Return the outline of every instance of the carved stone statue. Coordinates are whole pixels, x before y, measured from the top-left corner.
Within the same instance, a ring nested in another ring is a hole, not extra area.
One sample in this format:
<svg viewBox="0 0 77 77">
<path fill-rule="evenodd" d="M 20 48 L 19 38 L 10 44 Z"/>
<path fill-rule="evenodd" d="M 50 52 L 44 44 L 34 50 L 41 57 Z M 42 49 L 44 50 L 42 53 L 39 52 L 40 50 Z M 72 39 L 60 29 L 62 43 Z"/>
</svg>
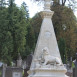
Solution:
<svg viewBox="0 0 77 77">
<path fill-rule="evenodd" d="M 62 65 L 62 64 L 61 60 L 57 57 L 53 56 L 50 55 L 49 50 L 46 46 L 44 49 L 43 47 L 43 57 L 44 61 L 43 65 L 47 65 L 50 64 L 53 65 L 51 64 L 56 65 Z"/>
<path fill-rule="evenodd" d="M 45 66 L 49 67 L 49 66 L 53 65 L 57 66 L 55 65 L 60 65 L 58 66 L 62 65 L 62 64 L 61 60 L 57 57 L 53 56 L 50 55 L 49 51 L 50 50 L 46 47 L 42 49 L 42 52 L 41 57 L 40 57 L 36 59 L 34 59 L 34 61 L 36 64 L 36 68 L 43 68 Z"/>
<path fill-rule="evenodd" d="M 76 68 L 77 66 L 77 54 L 76 52 L 75 58 L 76 58 L 73 62 Z"/>
</svg>

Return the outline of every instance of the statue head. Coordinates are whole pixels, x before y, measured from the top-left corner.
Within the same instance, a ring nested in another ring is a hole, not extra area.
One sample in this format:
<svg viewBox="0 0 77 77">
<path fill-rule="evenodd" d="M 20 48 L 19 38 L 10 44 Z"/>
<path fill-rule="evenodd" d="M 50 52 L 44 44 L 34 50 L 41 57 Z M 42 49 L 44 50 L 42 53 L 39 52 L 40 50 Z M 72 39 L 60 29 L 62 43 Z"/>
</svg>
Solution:
<svg viewBox="0 0 77 77">
<path fill-rule="evenodd" d="M 42 51 L 43 51 L 44 54 L 49 54 L 49 49 L 46 47 L 44 47 Z"/>
</svg>

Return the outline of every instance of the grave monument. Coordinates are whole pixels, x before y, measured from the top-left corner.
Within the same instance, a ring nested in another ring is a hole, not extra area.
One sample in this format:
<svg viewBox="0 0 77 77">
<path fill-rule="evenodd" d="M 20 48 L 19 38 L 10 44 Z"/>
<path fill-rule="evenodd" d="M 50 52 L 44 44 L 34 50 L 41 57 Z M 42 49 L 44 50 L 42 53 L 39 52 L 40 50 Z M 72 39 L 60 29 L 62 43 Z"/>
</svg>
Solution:
<svg viewBox="0 0 77 77">
<path fill-rule="evenodd" d="M 17 67 L 22 67 L 22 59 L 20 53 L 18 53 L 17 65 Z"/>
<path fill-rule="evenodd" d="M 64 74 L 66 73 L 66 69 L 64 67 L 63 63 L 62 63 L 59 51 L 57 42 L 53 26 L 52 21 L 51 19 L 54 13 L 54 12 L 50 10 L 51 0 L 45 0 L 44 9 L 45 10 L 41 12 L 41 15 L 43 19 L 41 27 L 40 32 L 37 43 L 34 54 L 30 69 L 28 72 L 29 73 L 28 77 L 68 77 Z"/>
</svg>

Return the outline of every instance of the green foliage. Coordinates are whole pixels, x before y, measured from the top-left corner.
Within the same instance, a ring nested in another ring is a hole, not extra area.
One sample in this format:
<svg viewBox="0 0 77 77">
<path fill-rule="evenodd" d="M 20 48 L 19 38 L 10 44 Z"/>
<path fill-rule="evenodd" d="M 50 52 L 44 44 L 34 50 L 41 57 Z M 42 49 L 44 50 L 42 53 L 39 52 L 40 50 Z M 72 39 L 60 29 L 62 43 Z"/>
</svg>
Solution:
<svg viewBox="0 0 77 77">
<path fill-rule="evenodd" d="M 66 49 L 65 40 L 62 38 L 60 38 L 58 42 L 60 52 L 63 63 L 67 62 L 65 61 L 67 56 L 66 53 Z"/>
<path fill-rule="evenodd" d="M 76 41 L 77 37 L 76 29 L 77 27 L 76 21 L 77 23 L 76 18 L 77 17 L 75 17 L 73 12 L 72 9 L 58 4 L 54 5 L 53 5 L 51 9 L 54 11 L 54 16 L 53 14 L 52 20 L 54 28 L 58 43 L 59 43 L 59 47 L 61 54 L 63 62 L 64 62 L 64 58 L 66 63 L 68 58 L 69 61 L 70 59 L 70 57 L 74 57 L 75 51 L 76 53 L 76 47 L 77 49 L 75 42 L 76 44 L 77 39 Z M 35 35 L 35 39 L 37 39 L 39 33 L 42 20 L 41 16 L 39 15 L 41 14 L 37 14 L 32 18 L 33 20 L 33 22 L 31 23 L 34 29 Z"/>
<path fill-rule="evenodd" d="M 75 65 L 72 61 L 72 68 L 75 68 Z"/>
<path fill-rule="evenodd" d="M 21 56 L 26 57 L 22 55 L 25 53 L 26 40 L 27 28 L 27 19 L 22 9 L 21 11 L 14 3 L 13 0 L 10 0 L 10 3 L 8 8 L 5 8 L 1 9 L 0 14 L 0 60 L 1 60 L 8 64 L 9 65 L 10 65 L 12 60 L 17 60 L 17 57 L 18 53 L 21 53 Z"/>
<path fill-rule="evenodd" d="M 24 1 L 21 5 L 21 8 L 20 8 L 23 13 L 28 20 L 29 18 L 28 7 L 27 6 L 25 2 Z"/>
<path fill-rule="evenodd" d="M 24 47 L 26 43 L 26 38 L 25 40 L 26 32 L 26 18 L 23 13 L 23 11 L 20 11 L 15 5 L 11 6 L 13 7 L 9 6 L 9 11 L 8 9 L 9 15 L 9 19 L 8 17 L 9 22 L 8 27 L 9 25 L 9 31 L 11 32 L 13 39 L 13 54 L 12 52 L 13 59 L 17 59 L 17 54 L 19 53 L 23 53 L 25 51 L 25 47 Z"/>
<path fill-rule="evenodd" d="M 37 13 L 32 19 L 32 20 L 31 24 L 34 30 L 35 36 L 35 44 L 37 41 L 40 29 L 42 23 L 42 19 L 40 13 Z"/>
<path fill-rule="evenodd" d="M 36 14 L 32 19 L 28 19 L 27 29 L 26 42 L 26 49 L 24 54 L 27 58 L 27 54 L 28 55 L 32 52 L 34 52 L 35 47 L 37 39 L 38 39 L 38 36 L 41 24 L 40 26 L 41 22 L 42 24 L 42 18 L 41 20 L 40 14 Z"/>
<path fill-rule="evenodd" d="M 0 10 L 1 9 L 6 6 L 4 5 L 7 5 L 6 2 L 6 1 L 7 0 L 0 0 L 0 8 L 1 6 Z"/>
<path fill-rule="evenodd" d="M 32 52 L 34 51 L 35 45 L 35 35 L 34 30 L 31 23 L 32 23 L 32 19 L 29 18 L 29 15 L 27 6 L 25 2 L 23 2 L 20 9 L 23 13 L 23 14 L 26 18 L 26 28 L 27 32 L 25 38 L 26 36 L 26 40 L 25 51 L 22 55 L 23 55 L 23 59 L 27 57 L 27 55 L 28 55 Z"/>
<path fill-rule="evenodd" d="M 12 38 L 11 34 L 8 30 L 8 26 L 7 26 L 9 21 L 7 19 L 7 14 L 8 16 L 7 9 L 5 7 L 4 9 L 0 11 L 0 60 L 3 59 L 4 59 L 4 61 L 7 61 L 9 58 L 10 60 L 13 59 L 9 57 L 11 56 L 10 53 L 11 53 L 13 49 L 12 50 L 13 45 L 12 42 Z M 9 56 L 8 57 L 8 55 L 9 55 Z M 5 60 L 5 59 L 6 59 L 7 60 Z"/>
<path fill-rule="evenodd" d="M 28 31 L 26 36 L 27 44 L 30 48 L 33 48 L 33 45 L 35 41 L 35 38 L 34 31 L 31 25 L 27 27 L 27 31 Z"/>
<path fill-rule="evenodd" d="M 26 42 L 26 56 L 30 54 L 32 52 L 34 52 L 35 44 L 35 38 L 34 27 L 33 29 L 31 22 L 32 24 L 32 19 L 29 19 L 27 27 Z"/>
<path fill-rule="evenodd" d="M 65 40 L 66 46 L 67 56 L 69 61 L 70 59 L 70 57 L 74 57 L 74 55 L 76 51 L 76 47 L 75 43 L 77 40 L 75 39 L 77 39 L 76 35 L 77 35 L 75 32 L 75 30 L 77 26 L 76 21 L 77 23 L 76 18 L 72 10 L 70 10 L 72 9 L 64 6 L 62 6 L 58 4 L 57 5 L 53 5 L 52 10 L 54 10 L 54 14 L 52 19 L 55 31 L 58 42 L 60 39 L 60 38 L 64 38 Z M 64 30 L 64 25 L 66 27 Z"/>
</svg>

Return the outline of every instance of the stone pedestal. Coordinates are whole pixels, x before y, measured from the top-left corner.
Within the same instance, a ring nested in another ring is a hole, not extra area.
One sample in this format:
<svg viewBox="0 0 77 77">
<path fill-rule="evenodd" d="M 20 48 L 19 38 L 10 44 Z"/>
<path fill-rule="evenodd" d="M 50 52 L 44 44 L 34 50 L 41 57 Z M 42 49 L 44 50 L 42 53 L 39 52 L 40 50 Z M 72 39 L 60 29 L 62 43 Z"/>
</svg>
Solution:
<svg viewBox="0 0 77 77">
<path fill-rule="evenodd" d="M 42 68 L 31 69 L 31 70 L 27 72 L 30 74 L 34 71 L 34 76 L 33 74 L 28 76 L 29 77 L 69 77 L 65 75 L 66 71 L 66 69 L 62 66 L 53 66 L 49 68 L 46 68 L 46 65 L 44 69 L 44 67 Z"/>
</svg>

